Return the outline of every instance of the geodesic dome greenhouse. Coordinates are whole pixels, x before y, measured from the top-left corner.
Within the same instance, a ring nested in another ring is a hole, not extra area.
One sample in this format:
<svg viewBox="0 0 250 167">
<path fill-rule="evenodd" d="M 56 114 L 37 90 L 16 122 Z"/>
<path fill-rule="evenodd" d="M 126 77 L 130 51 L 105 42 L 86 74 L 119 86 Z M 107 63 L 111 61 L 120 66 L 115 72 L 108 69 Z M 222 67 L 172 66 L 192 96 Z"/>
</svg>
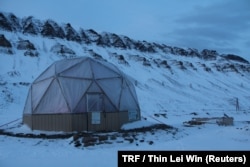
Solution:
<svg viewBox="0 0 250 167">
<path fill-rule="evenodd" d="M 128 122 L 135 121 L 140 119 L 140 109 L 135 89 L 132 81 L 122 72 L 116 67 L 108 62 L 97 60 L 87 57 L 83 57 L 81 58 L 67 59 L 55 62 L 50 66 L 31 84 L 26 101 L 23 113 L 23 122 L 33 129 L 45 130 L 76 131 L 83 131 L 118 130 L 124 124 Z"/>
</svg>

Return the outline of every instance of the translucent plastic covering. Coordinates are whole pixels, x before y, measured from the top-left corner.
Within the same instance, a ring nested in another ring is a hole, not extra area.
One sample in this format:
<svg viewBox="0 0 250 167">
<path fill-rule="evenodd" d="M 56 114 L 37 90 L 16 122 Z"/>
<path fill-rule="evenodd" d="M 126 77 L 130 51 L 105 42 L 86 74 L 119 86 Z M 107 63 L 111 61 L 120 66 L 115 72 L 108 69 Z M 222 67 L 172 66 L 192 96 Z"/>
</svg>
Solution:
<svg viewBox="0 0 250 167">
<path fill-rule="evenodd" d="M 31 91 L 29 91 L 26 101 L 26 103 L 24 107 L 24 112 L 23 110 L 24 114 L 31 114 L 32 112 L 31 99 Z"/>
<path fill-rule="evenodd" d="M 48 78 L 50 79 L 46 79 L 44 80 L 33 84 L 31 88 L 32 90 L 32 107 L 33 109 L 37 107 L 36 106 L 40 103 L 41 99 L 45 93 L 51 83 L 53 78 Z"/>
<path fill-rule="evenodd" d="M 69 59 L 56 62 L 49 67 L 31 84 L 24 109 L 24 114 L 35 114 L 70 113 L 97 112 L 110 112 L 129 111 L 130 115 L 139 115 L 139 106 L 134 86 L 132 83 L 118 68 L 111 64 L 106 62 L 98 61 L 88 57 L 82 57 L 84 58 Z"/>
<path fill-rule="evenodd" d="M 87 92 L 94 93 L 101 93 L 102 91 L 100 87 L 100 86 L 97 85 L 96 82 L 92 82 L 90 87 L 88 88 Z"/>
<path fill-rule="evenodd" d="M 45 94 L 44 94 L 39 103 L 36 109 L 34 109 L 32 110 L 36 113 L 47 113 L 45 114 L 52 113 L 65 113 L 69 112 L 66 101 L 62 93 L 62 91 L 60 91 L 60 87 L 57 80 L 55 78 L 52 83 Z"/>
<path fill-rule="evenodd" d="M 72 111 L 76 106 L 80 100 L 83 94 L 84 94 L 91 83 L 91 81 L 89 80 L 85 80 L 83 83 L 83 81 L 79 79 L 67 78 L 59 78 L 59 82 L 63 93 L 65 98 L 68 103 L 69 106 L 71 110 Z"/>
<path fill-rule="evenodd" d="M 123 110 L 139 109 L 138 107 L 134 107 L 138 105 L 137 104 L 136 98 L 135 100 L 133 96 L 130 92 L 129 88 L 127 87 L 123 89 L 123 93 L 122 91 L 120 102 L 121 100 L 120 105 L 120 109 Z"/>
<path fill-rule="evenodd" d="M 100 79 L 113 78 L 120 77 L 120 75 L 114 71 L 111 70 L 102 64 L 95 62 L 93 62 L 91 63 L 94 76 L 95 79 Z"/>
<path fill-rule="evenodd" d="M 86 104 L 87 99 L 86 96 L 83 96 L 80 101 L 79 101 L 77 105 L 73 111 L 75 112 L 73 113 L 80 113 L 87 112 L 87 102 Z"/>
<path fill-rule="evenodd" d="M 99 112 L 103 111 L 103 94 L 97 93 L 93 93 L 95 94 L 87 94 L 87 111 L 90 112 Z"/>
<path fill-rule="evenodd" d="M 35 83 L 43 80 L 46 79 L 53 77 L 55 74 L 55 65 L 54 64 L 52 65 L 45 70 L 34 82 Z"/>
<path fill-rule="evenodd" d="M 71 59 L 69 62 L 66 58 L 65 60 L 57 61 L 59 62 L 55 63 L 55 72 L 58 74 L 62 72 L 71 68 L 72 67 L 73 67 L 79 63 L 81 63 L 81 59 Z"/>
<path fill-rule="evenodd" d="M 111 79 L 99 80 L 98 82 L 102 89 L 106 95 L 112 102 L 116 107 L 117 108 L 119 108 L 120 96 L 122 88 L 121 83 L 121 78 L 113 78 Z"/>
<path fill-rule="evenodd" d="M 91 67 L 89 62 L 83 62 L 81 63 L 76 65 L 70 68 L 65 70 L 65 71 L 60 74 L 60 76 L 70 77 L 81 78 L 92 79 L 93 77 Z"/>
<path fill-rule="evenodd" d="M 104 111 L 106 112 L 110 112 L 117 111 L 116 109 L 116 105 L 115 107 L 114 105 L 107 96 L 104 96 L 104 105 L 105 103 L 104 107 Z"/>
</svg>

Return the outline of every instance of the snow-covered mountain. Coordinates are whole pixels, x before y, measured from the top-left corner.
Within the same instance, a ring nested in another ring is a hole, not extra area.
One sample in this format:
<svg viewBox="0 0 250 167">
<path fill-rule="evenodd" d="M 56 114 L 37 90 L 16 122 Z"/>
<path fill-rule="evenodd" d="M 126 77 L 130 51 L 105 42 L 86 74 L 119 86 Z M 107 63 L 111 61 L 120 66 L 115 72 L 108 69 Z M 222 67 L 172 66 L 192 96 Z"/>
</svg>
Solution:
<svg viewBox="0 0 250 167">
<path fill-rule="evenodd" d="M 239 56 L 231 54 L 220 54 L 214 50 L 209 50 L 205 49 L 201 51 L 191 48 L 180 48 L 152 42 L 134 40 L 126 36 L 106 32 L 102 33 L 98 33 L 93 30 L 75 30 L 69 23 L 65 24 L 60 24 L 50 19 L 43 21 L 35 19 L 31 16 L 23 18 L 19 18 L 10 13 L 0 13 L 0 30 L 1 64 L 1 97 L 3 102 L 2 106 L 9 106 L 8 102 L 14 103 L 19 98 L 25 99 L 26 91 L 29 84 L 48 66 L 56 60 L 81 56 L 89 56 L 108 61 L 116 65 L 135 80 L 136 85 L 139 98 L 141 102 L 142 115 L 147 116 L 142 113 L 147 113 L 151 114 L 161 112 L 179 113 L 183 111 L 191 112 L 198 112 L 206 110 L 235 110 L 235 99 L 238 98 L 241 110 L 246 110 L 250 108 L 249 102 L 250 98 L 249 89 L 250 91 L 250 65 L 248 61 Z M 21 96 L 12 90 L 20 86 L 25 88 Z M 23 100 L 21 100 L 20 107 L 23 107 Z M 20 115 L 23 108 L 19 108 Z"/>
<path fill-rule="evenodd" d="M 107 32 L 100 33 L 91 29 L 89 30 L 82 29 L 76 30 L 70 23 L 64 24 L 58 23 L 50 19 L 41 21 L 31 16 L 23 18 L 19 18 L 13 14 L 9 13 L 0 13 L 0 119 L 0 125 L 22 117 L 22 113 L 28 90 L 30 83 L 43 71 L 56 60 L 84 56 L 88 56 L 110 62 L 114 64 L 125 73 L 129 75 L 134 81 L 140 105 L 142 118 L 146 120 L 164 123 L 176 127 L 181 127 L 183 122 L 189 120 L 193 117 L 219 117 L 225 114 L 233 116 L 236 121 L 249 121 L 250 107 L 250 65 L 249 61 L 237 55 L 229 54 L 221 54 L 214 50 L 205 49 L 201 51 L 193 48 L 181 48 L 159 43 L 153 42 L 135 40 L 123 35 L 119 35 Z M 240 111 L 236 111 L 236 101 L 238 101 Z M 244 135 L 239 138 L 248 138 Z M 245 146 L 243 141 L 241 149 Z M 192 145 L 184 148 L 192 148 Z"/>
</svg>

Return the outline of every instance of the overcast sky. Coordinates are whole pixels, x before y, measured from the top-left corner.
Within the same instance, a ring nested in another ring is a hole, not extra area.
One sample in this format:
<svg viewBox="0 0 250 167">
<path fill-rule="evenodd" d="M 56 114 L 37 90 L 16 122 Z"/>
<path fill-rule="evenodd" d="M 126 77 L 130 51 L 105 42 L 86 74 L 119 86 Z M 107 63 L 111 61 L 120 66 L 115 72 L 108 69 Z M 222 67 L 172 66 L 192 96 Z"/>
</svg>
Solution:
<svg viewBox="0 0 250 167">
<path fill-rule="evenodd" d="M 81 26 L 84 29 L 93 29 L 100 33 L 104 31 L 116 33 L 120 35 L 125 35 L 134 39 L 151 41 L 164 43 L 168 45 L 183 47 L 191 47 L 201 50 L 205 48 L 214 49 L 221 53 L 231 53 L 240 55 L 250 60 L 250 0 L 67 0 L 0 0 L 0 11 L 11 12 L 20 17 L 29 16 L 31 15 L 41 20 L 52 19 L 59 23 L 69 23 L 78 30 Z"/>
</svg>

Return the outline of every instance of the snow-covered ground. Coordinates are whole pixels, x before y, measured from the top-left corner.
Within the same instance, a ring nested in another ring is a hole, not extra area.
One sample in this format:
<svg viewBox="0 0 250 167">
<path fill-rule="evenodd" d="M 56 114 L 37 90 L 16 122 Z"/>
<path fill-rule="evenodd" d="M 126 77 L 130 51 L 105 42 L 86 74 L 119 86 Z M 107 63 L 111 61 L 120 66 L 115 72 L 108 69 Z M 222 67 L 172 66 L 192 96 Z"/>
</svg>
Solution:
<svg viewBox="0 0 250 167">
<path fill-rule="evenodd" d="M 70 165 L 75 166 L 79 165 L 96 166 L 117 166 L 117 151 L 120 150 L 249 150 L 250 139 L 249 138 L 249 124 L 239 123 L 234 123 L 236 125 L 228 127 L 213 125 L 206 125 L 199 127 L 194 127 L 188 128 L 180 127 L 178 134 L 174 136 L 163 131 L 158 131 L 154 134 L 147 133 L 143 135 L 138 135 L 138 141 L 131 143 L 130 142 L 106 144 L 87 147 L 81 147 L 77 148 L 72 144 L 70 144 L 73 138 L 65 139 L 33 139 L 19 138 L 4 136 L 0 136 L 0 164 L 7 167 L 12 166 L 56 166 L 58 165 L 63 166 L 68 166 Z M 155 142 L 151 145 L 146 141 L 153 141 Z M 139 139 L 144 139 L 146 142 L 140 142 Z"/>
<path fill-rule="evenodd" d="M 22 118 L 22 113 L 29 86 L 26 84 L 31 82 L 53 62 L 63 57 L 52 52 L 51 49 L 57 42 L 73 49 L 77 56 L 91 56 L 91 50 L 97 53 L 110 62 L 114 64 L 123 71 L 134 79 L 137 93 L 141 109 L 142 120 L 137 122 L 125 125 L 123 128 L 129 128 L 145 126 L 153 124 L 162 123 L 172 126 L 178 129 L 174 134 L 164 130 L 156 130 L 155 133 L 141 133 L 137 135 L 138 140 L 131 143 L 128 141 L 119 142 L 119 139 L 113 140 L 111 144 L 104 144 L 86 147 L 75 147 L 72 143 L 72 137 L 67 139 L 42 139 L 20 138 L 0 135 L 0 166 L 6 167 L 17 166 L 75 166 L 79 165 L 94 166 L 117 166 L 117 150 L 250 150 L 250 72 L 237 73 L 232 71 L 226 72 L 215 71 L 212 67 L 214 63 L 221 63 L 217 60 L 212 60 L 208 61 L 193 57 L 194 58 L 173 55 L 160 52 L 156 53 L 144 53 L 137 50 L 123 50 L 115 48 L 106 48 L 97 46 L 93 44 L 87 45 L 82 45 L 75 42 L 58 39 L 50 39 L 39 36 L 25 35 L 19 33 L 15 33 L 0 31 L 5 37 L 14 43 L 20 39 L 27 39 L 33 43 L 39 53 L 39 57 L 24 56 L 24 50 L 19 50 L 12 47 L 13 54 L 10 55 L 3 52 L 0 55 L 0 126 L 17 119 Z M 183 122 L 191 120 L 194 117 L 222 117 L 224 113 L 234 118 L 234 126 L 219 126 L 214 123 L 190 127 L 183 126 Z M 171 70 L 151 64 L 151 66 L 144 66 L 140 60 L 136 59 L 136 54 L 147 59 L 147 60 L 158 59 L 166 60 L 171 67 Z M 46 132 L 31 132 L 24 124 L 19 128 L 11 129 L 17 133 L 48 133 Z M 183 70 L 175 63 L 178 61 L 187 62 L 192 63 L 194 67 Z M 113 54 L 123 55 L 129 65 L 121 63 Z M 7 129 L 21 121 L 21 119 L 9 125 L 0 127 L 0 129 Z M 208 72 L 203 68 L 202 63 L 211 68 L 213 72 Z M 236 97 L 238 98 L 240 111 L 235 110 Z"/>
</svg>

